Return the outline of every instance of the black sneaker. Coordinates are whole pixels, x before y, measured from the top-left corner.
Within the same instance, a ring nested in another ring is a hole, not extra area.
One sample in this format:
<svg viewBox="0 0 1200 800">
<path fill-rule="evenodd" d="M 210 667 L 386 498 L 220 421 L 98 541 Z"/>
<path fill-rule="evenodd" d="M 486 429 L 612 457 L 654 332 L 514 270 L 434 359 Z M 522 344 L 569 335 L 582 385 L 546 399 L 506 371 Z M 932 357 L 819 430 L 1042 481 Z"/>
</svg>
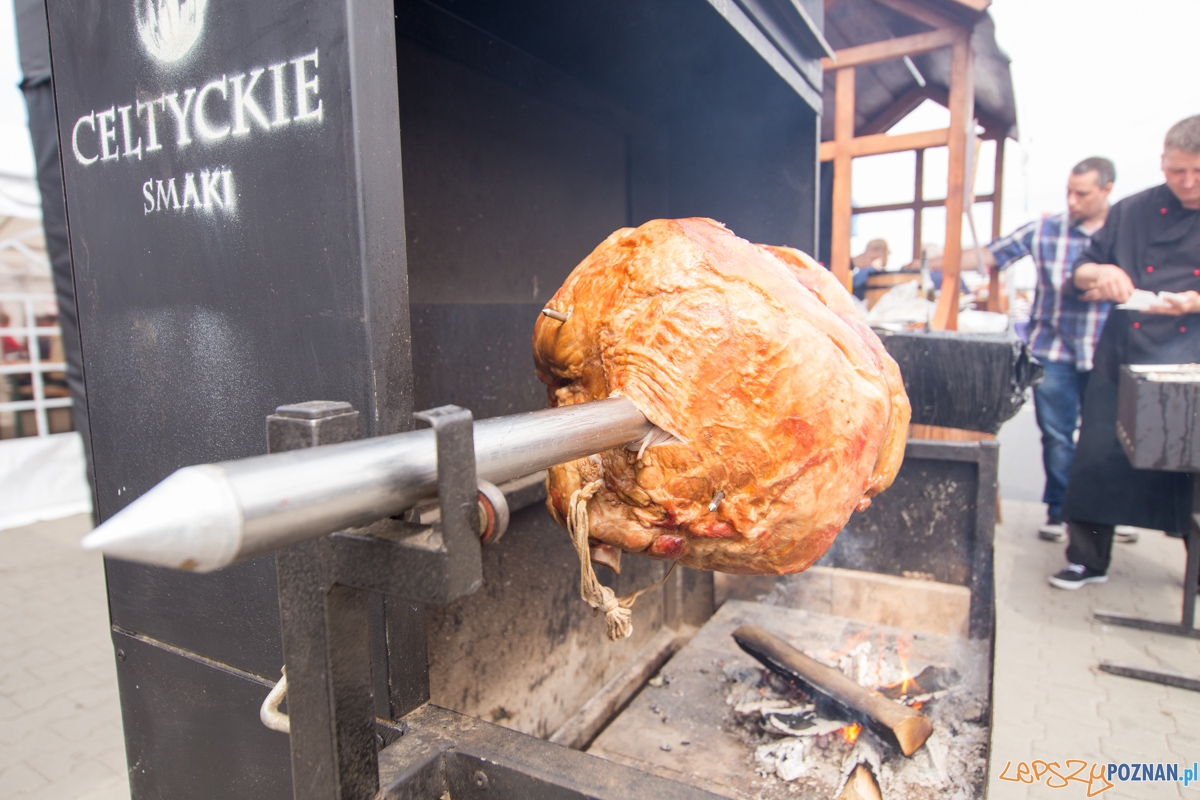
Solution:
<svg viewBox="0 0 1200 800">
<path fill-rule="evenodd" d="M 1077 564 L 1069 564 L 1068 566 L 1048 579 L 1049 583 L 1054 587 L 1066 590 L 1076 590 L 1089 583 L 1104 583 L 1107 579 L 1107 575 L 1093 570 L 1083 565 Z"/>
</svg>

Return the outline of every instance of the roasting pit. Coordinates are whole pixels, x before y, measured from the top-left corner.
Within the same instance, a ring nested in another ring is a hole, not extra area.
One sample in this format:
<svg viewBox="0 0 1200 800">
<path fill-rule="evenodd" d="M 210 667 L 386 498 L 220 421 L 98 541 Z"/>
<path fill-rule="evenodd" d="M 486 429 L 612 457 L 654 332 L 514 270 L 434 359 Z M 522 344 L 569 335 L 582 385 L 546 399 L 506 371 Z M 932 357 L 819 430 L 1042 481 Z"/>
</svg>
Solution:
<svg viewBox="0 0 1200 800">
<path fill-rule="evenodd" d="M 599 736 L 588 752 L 740 800 L 775 800 L 779 798 L 837 798 L 857 765 L 864 764 L 878 783 L 882 799 L 969 798 L 982 795 L 986 782 L 989 747 L 991 683 L 990 646 L 986 640 L 936 635 L 758 603 L 730 599 Z M 935 729 L 927 741 L 909 759 L 868 731 L 821 715 L 808 697 L 738 648 L 731 634 L 742 625 L 760 625 L 820 662 L 836 667 L 856 681 L 927 713 Z"/>
</svg>

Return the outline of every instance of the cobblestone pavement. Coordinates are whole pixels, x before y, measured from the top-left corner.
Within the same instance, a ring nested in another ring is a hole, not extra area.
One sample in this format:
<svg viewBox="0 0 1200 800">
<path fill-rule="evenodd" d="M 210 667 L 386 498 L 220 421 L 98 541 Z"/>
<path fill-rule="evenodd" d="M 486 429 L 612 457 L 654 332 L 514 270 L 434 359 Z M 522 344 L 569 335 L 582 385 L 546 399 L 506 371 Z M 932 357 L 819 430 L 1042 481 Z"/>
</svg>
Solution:
<svg viewBox="0 0 1200 800">
<path fill-rule="evenodd" d="M 0 798 L 7 800 L 112 800 L 129 797 L 113 652 L 110 641 L 103 571 L 100 557 L 79 550 L 78 542 L 91 526 L 88 516 L 78 516 L 0 532 Z"/>
<path fill-rule="evenodd" d="M 1189 766 L 1200 759 L 1200 693 L 1104 674 L 1096 668 L 1101 659 L 1200 675 L 1200 641 L 1100 624 L 1091 619 L 1095 610 L 1110 610 L 1177 622 L 1181 614 L 1184 549 L 1181 541 L 1153 531 L 1142 531 L 1139 543 L 1115 545 L 1108 583 L 1090 585 L 1069 593 L 1047 585 L 1046 577 L 1064 566 L 1064 546 L 1037 539 L 1036 527 L 1044 521 L 1045 507 L 1039 503 L 1007 501 L 1002 503 L 1004 522 L 996 531 L 997 634 L 994 679 L 994 719 L 990 797 L 999 800 L 1022 798 L 1084 798 L 1088 787 L 1076 784 L 1057 789 L 1048 787 L 1046 778 L 1031 785 L 998 779 L 1007 762 L 1012 762 L 1011 777 L 1021 761 L 1078 759 L 1103 763 L 1175 763 Z M 1119 783 L 1099 796 L 1109 799 L 1200 798 L 1200 787 L 1169 783 Z"/>
</svg>

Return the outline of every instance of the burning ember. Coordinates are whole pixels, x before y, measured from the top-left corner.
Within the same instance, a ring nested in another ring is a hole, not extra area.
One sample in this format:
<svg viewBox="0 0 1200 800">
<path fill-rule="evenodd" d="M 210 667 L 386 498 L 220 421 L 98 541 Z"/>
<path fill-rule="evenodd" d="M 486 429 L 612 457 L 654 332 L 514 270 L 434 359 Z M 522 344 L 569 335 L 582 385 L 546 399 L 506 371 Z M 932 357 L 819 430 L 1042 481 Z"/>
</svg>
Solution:
<svg viewBox="0 0 1200 800">
<path fill-rule="evenodd" d="M 808 652 L 809 657 L 837 669 L 851 679 L 913 709 L 922 709 L 933 724 L 933 732 L 925 744 L 908 757 L 854 720 L 831 718 L 836 714 L 774 672 L 760 668 L 725 666 L 726 682 L 734 684 L 726 699 L 744 741 L 754 747 L 754 767 L 767 781 L 760 798 L 794 797 L 796 791 L 807 789 L 822 797 L 832 787 L 841 787 L 861 764 L 877 779 L 883 797 L 919 800 L 938 798 L 971 798 L 985 782 L 988 735 L 985 684 L 964 679 L 958 670 L 945 665 L 921 663 L 913 654 L 909 636 L 887 636 L 876 626 L 855 633 L 840 650 Z"/>
</svg>

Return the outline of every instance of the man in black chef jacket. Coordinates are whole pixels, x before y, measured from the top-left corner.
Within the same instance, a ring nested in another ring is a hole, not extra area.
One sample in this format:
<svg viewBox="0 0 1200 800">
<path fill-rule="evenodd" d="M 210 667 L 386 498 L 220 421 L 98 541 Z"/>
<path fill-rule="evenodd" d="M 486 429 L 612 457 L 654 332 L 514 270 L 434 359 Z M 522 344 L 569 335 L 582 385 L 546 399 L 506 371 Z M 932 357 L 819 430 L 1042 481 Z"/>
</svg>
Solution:
<svg viewBox="0 0 1200 800">
<path fill-rule="evenodd" d="M 1063 510 L 1070 542 L 1066 552 L 1068 566 L 1048 579 L 1057 588 L 1070 589 L 1107 580 L 1115 525 L 1133 525 L 1181 535 L 1188 530 L 1191 502 L 1191 475 L 1132 468 L 1116 436 L 1119 370 L 1122 364 L 1200 363 L 1200 114 L 1175 124 L 1165 137 L 1162 167 L 1166 182 L 1114 204 L 1103 227 L 1074 265 L 1074 287 L 1085 301 L 1127 303 L 1138 290 L 1161 294 L 1146 310 L 1114 309 L 1097 344 L 1094 367 L 1084 399 L 1079 440 L 1065 495 Z"/>
</svg>

